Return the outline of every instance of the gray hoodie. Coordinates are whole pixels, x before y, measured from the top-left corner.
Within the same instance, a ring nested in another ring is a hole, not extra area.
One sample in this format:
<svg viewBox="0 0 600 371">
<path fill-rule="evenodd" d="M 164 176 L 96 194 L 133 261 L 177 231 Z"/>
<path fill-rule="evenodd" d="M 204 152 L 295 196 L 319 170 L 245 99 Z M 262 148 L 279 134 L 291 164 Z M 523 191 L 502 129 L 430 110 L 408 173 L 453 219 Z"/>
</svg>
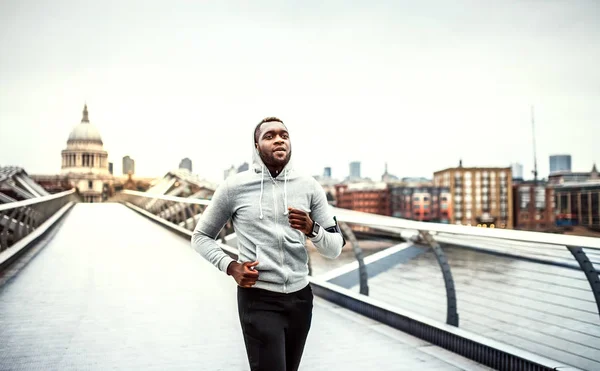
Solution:
<svg viewBox="0 0 600 371">
<path fill-rule="evenodd" d="M 254 287 L 282 293 L 294 292 L 308 285 L 308 254 L 305 246 L 307 237 L 302 232 L 291 227 L 288 220 L 288 206 L 306 211 L 321 227 L 317 236 L 310 240 L 321 255 L 332 259 L 338 257 L 345 242 L 341 234 L 326 198 L 325 191 L 313 177 L 299 175 L 293 170 L 291 158 L 283 171 L 274 179 L 261 159 L 255 146 L 253 136 L 253 164 L 249 170 L 229 177 L 217 188 L 209 205 L 201 217 L 193 233 L 191 240 L 192 247 L 212 264 L 224 272 L 233 260 L 219 247 L 215 240 L 219 232 L 230 218 L 237 236 L 239 253 L 238 262 L 260 262 L 255 268 L 259 273 L 259 278 Z"/>
</svg>

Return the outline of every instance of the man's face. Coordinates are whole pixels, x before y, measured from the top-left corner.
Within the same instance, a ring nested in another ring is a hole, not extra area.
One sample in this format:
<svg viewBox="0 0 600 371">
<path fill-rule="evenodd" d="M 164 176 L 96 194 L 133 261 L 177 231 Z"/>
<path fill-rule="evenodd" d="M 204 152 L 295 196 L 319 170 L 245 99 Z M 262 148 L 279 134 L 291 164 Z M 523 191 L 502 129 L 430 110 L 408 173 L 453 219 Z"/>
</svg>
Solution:
<svg viewBox="0 0 600 371">
<path fill-rule="evenodd" d="M 284 125 L 279 122 L 268 122 L 263 124 L 262 124 L 259 130 L 258 142 L 256 145 L 262 160 L 267 166 L 278 167 L 284 167 L 288 162 L 291 155 L 291 144 L 288 133 Z"/>
</svg>

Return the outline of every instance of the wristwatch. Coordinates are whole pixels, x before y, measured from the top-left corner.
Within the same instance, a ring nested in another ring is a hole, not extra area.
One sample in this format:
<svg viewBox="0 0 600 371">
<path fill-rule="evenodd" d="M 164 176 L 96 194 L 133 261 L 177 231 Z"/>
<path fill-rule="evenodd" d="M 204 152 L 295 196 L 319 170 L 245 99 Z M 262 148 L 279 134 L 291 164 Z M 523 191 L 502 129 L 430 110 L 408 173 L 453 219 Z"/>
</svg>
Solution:
<svg viewBox="0 0 600 371">
<path fill-rule="evenodd" d="M 313 225 L 311 233 L 309 234 L 308 235 L 309 238 L 315 238 L 318 234 L 320 230 L 320 225 L 315 221 L 313 221 Z"/>
</svg>

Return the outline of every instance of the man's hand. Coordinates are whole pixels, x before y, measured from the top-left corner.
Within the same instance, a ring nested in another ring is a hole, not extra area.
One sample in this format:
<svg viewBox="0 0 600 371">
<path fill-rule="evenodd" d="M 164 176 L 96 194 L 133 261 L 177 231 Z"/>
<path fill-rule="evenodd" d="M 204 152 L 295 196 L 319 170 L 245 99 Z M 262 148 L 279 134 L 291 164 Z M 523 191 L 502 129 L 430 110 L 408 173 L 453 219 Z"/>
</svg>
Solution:
<svg viewBox="0 0 600 371">
<path fill-rule="evenodd" d="M 245 262 L 241 264 L 235 261 L 230 263 L 227 269 L 227 274 L 233 276 L 238 285 L 245 288 L 252 287 L 256 282 L 259 276 L 258 271 L 254 270 L 253 266 L 254 267 L 260 263 L 258 261 L 252 262 Z"/>
<path fill-rule="evenodd" d="M 288 212 L 289 212 L 288 216 L 291 227 L 301 231 L 306 235 L 309 235 L 312 231 L 313 226 L 313 222 L 308 213 L 299 209 L 288 207 Z"/>
</svg>

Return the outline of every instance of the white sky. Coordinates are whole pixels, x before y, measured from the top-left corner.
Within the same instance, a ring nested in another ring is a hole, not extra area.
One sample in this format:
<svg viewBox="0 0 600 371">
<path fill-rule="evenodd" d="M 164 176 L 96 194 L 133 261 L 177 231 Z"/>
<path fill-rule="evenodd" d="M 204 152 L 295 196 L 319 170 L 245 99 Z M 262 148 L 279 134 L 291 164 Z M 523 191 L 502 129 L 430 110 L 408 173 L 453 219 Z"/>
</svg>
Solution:
<svg viewBox="0 0 600 371">
<path fill-rule="evenodd" d="M 364 2 L 332 1 L 273 2 L 176 1 L 0 1 L 0 165 L 22 166 L 31 174 L 58 174 L 69 131 L 80 121 L 84 101 L 88 102 L 90 121 L 99 128 L 116 174 L 120 174 L 123 155 L 134 157 L 138 176 L 160 176 L 178 165 L 183 156 L 192 158 L 195 174 L 220 182 L 225 168 L 250 160 L 252 128 L 265 116 L 279 116 L 290 129 L 296 167 L 309 174 L 321 174 L 324 166 L 331 166 L 334 178 L 347 176 L 349 161 L 362 160 L 362 174 L 379 180 L 386 160 L 394 175 L 431 177 L 434 171 L 457 165 L 461 157 L 465 166 L 507 166 L 512 162 L 522 162 L 526 178 L 533 167 L 529 105 L 535 104 L 539 170 L 542 177 L 547 176 L 549 154 L 571 153 L 574 170 L 589 171 L 595 161 L 600 162 L 600 15 L 600 2 L 595 0 L 411 1 Z"/>
</svg>

